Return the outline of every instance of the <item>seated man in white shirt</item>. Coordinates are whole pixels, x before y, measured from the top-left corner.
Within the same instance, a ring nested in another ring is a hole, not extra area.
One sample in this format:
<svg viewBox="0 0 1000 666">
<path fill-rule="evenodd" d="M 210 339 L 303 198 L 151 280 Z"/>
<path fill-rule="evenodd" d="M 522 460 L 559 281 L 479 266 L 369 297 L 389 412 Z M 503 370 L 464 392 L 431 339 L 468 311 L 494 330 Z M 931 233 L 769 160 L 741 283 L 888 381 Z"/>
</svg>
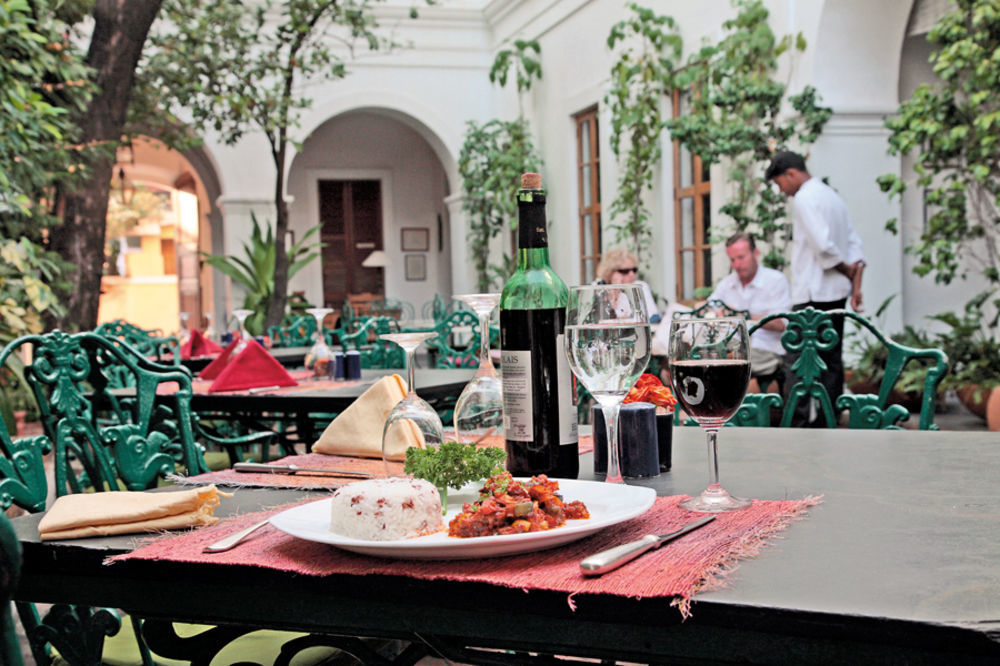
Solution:
<svg viewBox="0 0 1000 666">
<path fill-rule="evenodd" d="M 760 250 L 756 248 L 753 236 L 739 231 L 726 240 L 726 251 L 733 271 L 720 281 L 709 298 L 721 301 L 731 308 L 749 311 L 748 327 L 770 314 L 789 311 L 791 307 L 791 295 L 789 281 L 782 272 L 758 264 Z M 766 391 L 773 380 L 777 381 L 779 394 L 783 388 L 784 373 L 783 362 L 785 351 L 779 339 L 786 326 L 785 320 L 777 319 L 769 322 L 755 332 L 751 337 L 751 376 L 757 380 L 760 390 Z"/>
</svg>

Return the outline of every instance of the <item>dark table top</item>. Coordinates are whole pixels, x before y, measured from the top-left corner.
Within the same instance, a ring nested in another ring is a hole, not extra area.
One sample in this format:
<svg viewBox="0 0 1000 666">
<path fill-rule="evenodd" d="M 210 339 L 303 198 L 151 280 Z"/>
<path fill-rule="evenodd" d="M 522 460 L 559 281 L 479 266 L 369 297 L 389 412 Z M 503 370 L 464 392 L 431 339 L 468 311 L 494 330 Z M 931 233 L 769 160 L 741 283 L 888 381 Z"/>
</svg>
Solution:
<svg viewBox="0 0 1000 666">
<path fill-rule="evenodd" d="M 281 413 L 337 412 L 346 408 L 373 383 L 383 376 L 395 373 L 407 378 L 403 369 L 364 369 L 360 383 L 332 388 L 308 389 L 309 379 L 302 380 L 299 387 L 293 391 L 284 393 L 251 393 L 247 392 L 195 393 L 192 397 L 192 409 L 196 411 L 220 411 L 246 414 Z M 458 369 L 415 369 L 416 393 L 428 401 L 450 396 L 457 396 L 476 373 L 474 368 Z"/>
<path fill-rule="evenodd" d="M 691 618 L 683 622 L 667 600 L 577 594 L 572 610 L 563 593 L 513 590 L 490 585 L 376 576 L 334 576 L 318 579 L 241 567 L 140 562 L 101 566 L 104 556 L 132 548 L 133 537 L 39 543 L 35 515 L 13 521 L 24 546 L 25 566 L 18 597 L 42 601 L 86 602 L 124 608 L 146 616 L 256 623 L 299 630 L 411 637 L 414 632 L 462 643 L 644 661 L 680 658 L 758 663 L 996 663 L 1000 656 L 1000 495 L 997 491 L 1000 445 L 996 434 L 978 432 L 869 431 L 726 428 L 719 437 L 722 485 L 737 495 L 773 500 L 823 494 L 823 502 L 731 574 L 729 588 L 696 595 Z M 664 495 L 699 493 L 707 478 L 704 436 L 697 428 L 675 428 L 673 470 L 642 482 Z M 241 489 L 220 513 L 243 512 L 301 496 L 292 491 Z M 582 458 L 581 470 L 591 470 L 590 455 Z"/>
<path fill-rule="evenodd" d="M 268 350 L 274 358 L 280 362 L 283 366 L 290 368 L 302 367 L 304 364 L 304 360 L 310 348 L 307 346 L 299 346 L 295 347 L 276 347 Z M 196 374 L 202 370 L 214 360 L 217 356 L 200 356 L 181 360 L 181 364 L 189 369 Z"/>
</svg>

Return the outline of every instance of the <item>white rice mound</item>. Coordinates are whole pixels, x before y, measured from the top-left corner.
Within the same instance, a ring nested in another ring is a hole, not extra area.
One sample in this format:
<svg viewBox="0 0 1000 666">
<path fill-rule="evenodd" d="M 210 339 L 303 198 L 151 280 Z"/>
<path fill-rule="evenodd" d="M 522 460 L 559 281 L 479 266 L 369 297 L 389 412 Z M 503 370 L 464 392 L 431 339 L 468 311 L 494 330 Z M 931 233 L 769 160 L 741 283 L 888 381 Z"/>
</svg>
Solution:
<svg viewBox="0 0 1000 666">
<path fill-rule="evenodd" d="M 444 528 L 440 495 L 435 486 L 426 480 L 405 478 L 389 478 L 358 481 L 339 488 L 332 496 L 330 532 L 358 540 L 387 541 L 412 538 L 436 532 Z"/>
</svg>

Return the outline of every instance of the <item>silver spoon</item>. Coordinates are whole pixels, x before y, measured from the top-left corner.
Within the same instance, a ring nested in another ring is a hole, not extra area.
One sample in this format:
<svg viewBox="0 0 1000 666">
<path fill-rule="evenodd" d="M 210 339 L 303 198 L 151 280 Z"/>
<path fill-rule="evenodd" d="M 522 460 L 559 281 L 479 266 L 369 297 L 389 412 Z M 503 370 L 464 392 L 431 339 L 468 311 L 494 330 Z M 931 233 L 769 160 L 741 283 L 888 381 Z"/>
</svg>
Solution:
<svg viewBox="0 0 1000 666">
<path fill-rule="evenodd" d="M 269 518 L 262 521 L 242 530 L 214 543 L 204 547 L 203 552 L 210 553 L 214 553 L 223 552 L 233 548 L 249 535 L 259 529 L 269 524 Z"/>
</svg>

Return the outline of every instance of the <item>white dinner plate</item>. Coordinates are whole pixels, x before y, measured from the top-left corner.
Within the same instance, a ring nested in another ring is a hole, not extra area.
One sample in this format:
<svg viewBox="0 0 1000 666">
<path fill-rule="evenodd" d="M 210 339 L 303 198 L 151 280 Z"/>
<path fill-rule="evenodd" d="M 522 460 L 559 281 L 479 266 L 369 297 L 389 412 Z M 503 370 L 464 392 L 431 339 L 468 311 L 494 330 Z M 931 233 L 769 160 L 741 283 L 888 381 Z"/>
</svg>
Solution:
<svg viewBox="0 0 1000 666">
<path fill-rule="evenodd" d="M 433 559 L 437 560 L 492 557 L 541 550 L 569 543 L 642 514 L 653 505 L 656 495 L 652 488 L 592 481 L 559 479 L 559 493 L 566 502 L 581 500 L 586 504 L 591 517 L 587 519 L 568 520 L 565 525 L 551 530 L 521 534 L 466 538 L 449 537 L 446 530 L 429 535 L 410 539 L 387 541 L 373 541 L 353 539 L 329 532 L 332 499 L 325 499 L 291 508 L 272 517 L 269 522 L 278 529 L 298 538 L 332 545 L 357 553 L 403 559 Z M 458 492 L 449 491 L 449 509 L 445 517 L 445 525 L 461 511 L 462 503 L 476 500 L 481 483 L 467 486 Z"/>
</svg>

